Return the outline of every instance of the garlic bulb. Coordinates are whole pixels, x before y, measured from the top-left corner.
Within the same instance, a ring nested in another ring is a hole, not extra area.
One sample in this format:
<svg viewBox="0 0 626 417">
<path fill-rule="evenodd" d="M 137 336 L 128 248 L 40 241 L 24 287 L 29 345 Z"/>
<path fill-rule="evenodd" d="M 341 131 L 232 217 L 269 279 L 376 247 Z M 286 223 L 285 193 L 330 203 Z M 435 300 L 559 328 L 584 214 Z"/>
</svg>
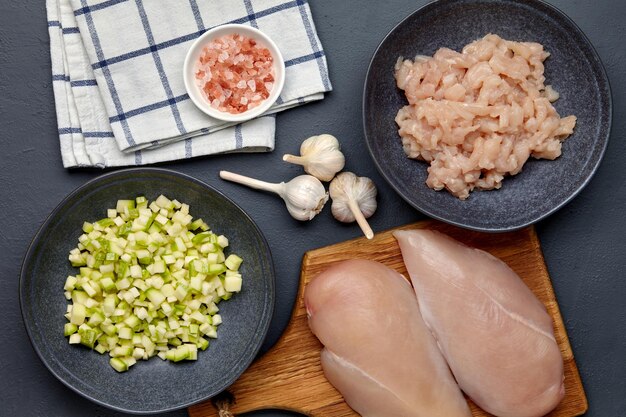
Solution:
<svg viewBox="0 0 626 417">
<path fill-rule="evenodd" d="M 372 180 L 366 177 L 359 177 L 350 172 L 342 172 L 334 178 L 329 187 L 330 196 L 332 199 L 332 204 L 331 208 L 333 216 L 339 221 L 349 223 L 356 220 L 365 235 L 368 239 L 372 239 L 374 234 L 366 219 L 373 215 L 377 208 L 376 195 L 377 197 L 377 190 Z"/>
<path fill-rule="evenodd" d="M 282 182 L 277 184 L 261 181 L 226 171 L 220 171 L 220 178 L 261 190 L 268 191 L 278 194 L 285 202 L 290 215 L 296 219 L 301 221 L 313 219 L 323 208 L 328 199 L 328 194 L 320 181 L 316 178 L 310 175 L 302 175 L 294 178 L 290 181 L 286 183 Z"/>
<path fill-rule="evenodd" d="M 340 146 L 338 141 L 334 136 L 327 134 L 315 136 L 306 139 L 301 145 L 300 152 L 301 156 L 296 156 L 287 154 L 282 157 L 284 161 L 300 165 L 302 165 L 305 171 L 310 174 L 323 181 L 328 181 L 332 180 L 336 173 L 342 170 L 345 164 L 345 158 L 343 154 L 340 150 Z"/>
</svg>

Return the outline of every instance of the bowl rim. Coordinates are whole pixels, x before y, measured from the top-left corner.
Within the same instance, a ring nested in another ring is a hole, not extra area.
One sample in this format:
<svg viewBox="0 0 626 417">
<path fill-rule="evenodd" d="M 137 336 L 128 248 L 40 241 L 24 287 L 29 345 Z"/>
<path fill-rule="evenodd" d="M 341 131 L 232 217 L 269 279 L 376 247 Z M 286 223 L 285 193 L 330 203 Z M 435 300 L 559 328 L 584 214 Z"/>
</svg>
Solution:
<svg viewBox="0 0 626 417">
<path fill-rule="evenodd" d="M 220 191 L 208 184 L 187 174 L 164 168 L 142 167 L 133 167 L 105 173 L 89 180 L 76 188 L 61 200 L 46 218 L 37 231 L 30 243 L 21 263 L 18 285 L 19 304 L 22 321 L 32 347 L 41 361 L 48 370 L 52 374 L 64 385 L 85 398 L 109 409 L 135 415 L 144 415 L 179 410 L 212 398 L 219 393 L 207 396 L 178 405 L 150 410 L 135 410 L 113 405 L 92 396 L 82 391 L 60 376 L 51 366 L 48 361 L 34 341 L 31 326 L 27 324 L 25 309 L 26 297 L 24 293 L 25 289 L 26 271 L 28 264 L 32 259 L 36 247 L 40 240 L 42 235 L 56 216 L 60 213 L 62 208 L 83 190 L 94 184 L 110 178 L 126 174 L 141 173 L 145 172 L 175 176 L 195 183 L 213 192 L 235 206 L 251 224 L 265 247 L 269 263 L 269 271 L 271 278 L 269 282 L 270 289 L 268 302 L 265 307 L 267 312 L 260 324 L 261 335 L 248 353 L 250 358 L 245 365 L 242 372 L 233 376 L 224 387 L 225 390 L 236 381 L 255 359 L 267 335 L 275 311 L 275 269 L 270 247 L 262 231 L 250 216 L 235 202 Z"/>
<path fill-rule="evenodd" d="M 250 120 L 263 114 L 274 104 L 280 95 L 284 86 L 286 75 L 286 70 L 283 56 L 275 42 L 266 34 L 257 28 L 248 25 L 231 23 L 216 26 L 208 30 L 201 35 L 190 45 L 185 56 L 183 64 L 183 75 L 185 87 L 188 95 L 197 108 L 206 114 L 216 119 L 229 122 L 241 122 Z M 223 112 L 213 108 L 202 97 L 198 98 L 194 92 L 201 94 L 192 76 L 193 67 L 197 53 L 193 52 L 206 42 L 218 32 L 223 32 L 226 34 L 237 32 L 237 31 L 246 32 L 245 35 L 261 40 L 270 51 L 279 70 L 279 74 L 275 74 L 275 79 L 274 84 L 269 96 L 258 106 L 238 114 L 234 114 Z"/>
<path fill-rule="evenodd" d="M 608 114 L 606 136 L 601 150 L 589 174 L 569 196 L 549 210 L 539 214 L 527 221 L 510 226 L 496 227 L 483 227 L 449 219 L 443 215 L 437 214 L 423 207 L 415 201 L 392 180 L 376 157 L 370 139 L 367 127 L 367 96 L 368 84 L 372 71 L 375 58 L 387 40 L 401 25 L 430 8 L 452 3 L 455 0 L 433 0 L 409 14 L 394 26 L 382 39 L 373 53 L 367 68 L 362 94 L 362 124 L 366 145 L 371 158 L 380 174 L 399 196 L 415 209 L 430 217 L 458 227 L 480 232 L 503 233 L 522 229 L 538 222 L 552 215 L 573 200 L 589 183 L 597 171 L 606 151 L 611 136 L 613 113 L 613 103 L 611 85 L 605 67 L 592 43 L 583 31 L 570 17 L 557 7 L 543 0 L 525 0 L 520 3 L 536 10 L 539 6 L 544 7 L 557 15 L 571 25 L 573 30 L 579 35 L 589 48 L 591 59 L 597 63 L 600 77 L 607 87 L 607 100 Z M 474 2 L 478 3 L 485 0 L 465 0 L 464 2 Z M 513 2 L 508 0 L 508 4 Z"/>
</svg>

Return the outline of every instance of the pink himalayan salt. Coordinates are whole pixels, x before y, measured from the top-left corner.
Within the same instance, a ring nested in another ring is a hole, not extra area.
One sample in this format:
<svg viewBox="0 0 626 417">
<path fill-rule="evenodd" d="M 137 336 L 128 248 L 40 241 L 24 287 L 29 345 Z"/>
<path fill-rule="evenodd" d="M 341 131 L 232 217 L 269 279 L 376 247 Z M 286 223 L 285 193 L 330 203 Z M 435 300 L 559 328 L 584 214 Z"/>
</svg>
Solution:
<svg viewBox="0 0 626 417">
<path fill-rule="evenodd" d="M 273 58 L 269 50 L 257 44 L 256 40 L 237 34 L 223 36 L 212 41 L 205 46 L 196 65 L 196 81 L 204 96 L 211 106 L 223 112 L 239 114 L 257 106 L 268 97 L 274 83 Z"/>
</svg>

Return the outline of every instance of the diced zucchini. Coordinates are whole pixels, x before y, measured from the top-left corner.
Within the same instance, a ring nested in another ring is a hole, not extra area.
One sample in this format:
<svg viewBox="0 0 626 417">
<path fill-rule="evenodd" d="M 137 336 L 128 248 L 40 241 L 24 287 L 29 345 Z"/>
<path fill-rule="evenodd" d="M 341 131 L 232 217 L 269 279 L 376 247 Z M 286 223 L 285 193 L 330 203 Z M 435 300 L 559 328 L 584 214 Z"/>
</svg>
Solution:
<svg viewBox="0 0 626 417">
<path fill-rule="evenodd" d="M 227 267 L 222 263 L 218 264 L 214 264 L 208 265 L 208 274 L 211 275 L 217 275 L 221 274 L 226 271 Z"/>
<path fill-rule="evenodd" d="M 104 354 L 107 350 L 106 346 L 102 344 L 98 343 L 94 349 L 96 351 L 101 354 Z"/>
<path fill-rule="evenodd" d="M 225 291 L 232 292 L 240 292 L 242 287 L 242 278 L 238 276 L 226 276 L 224 279 L 224 287 Z"/>
<path fill-rule="evenodd" d="M 115 283 L 112 278 L 108 277 L 104 278 L 100 280 L 100 285 L 104 291 L 109 292 L 114 291 L 116 288 Z"/>
<path fill-rule="evenodd" d="M 165 297 L 162 292 L 154 288 L 149 288 L 146 292 L 147 297 L 155 306 L 159 306 L 165 301 Z"/>
<path fill-rule="evenodd" d="M 74 334 L 78 330 L 78 326 L 72 323 L 66 323 L 64 326 L 64 336 L 70 336 Z"/>
<path fill-rule="evenodd" d="M 110 359 L 110 365 L 118 372 L 123 372 L 127 371 L 129 367 L 128 366 L 124 361 L 118 358 L 115 357 Z"/>
<path fill-rule="evenodd" d="M 97 331 L 92 329 L 88 329 L 81 331 L 80 327 L 77 334 L 80 334 L 81 339 L 80 343 L 87 347 L 92 348 L 93 348 L 98 335 Z"/>
<path fill-rule="evenodd" d="M 117 203 L 116 207 L 116 211 L 119 213 L 124 213 L 131 209 L 135 209 L 135 201 L 133 200 L 118 200 Z"/>
<path fill-rule="evenodd" d="M 65 283 L 64 288 L 64 290 L 69 291 L 73 291 L 78 280 L 76 277 L 72 276 L 68 276 Z"/>
<path fill-rule="evenodd" d="M 72 309 L 70 322 L 75 325 L 80 325 L 84 323 L 86 316 L 87 311 L 85 306 L 83 304 L 75 303 Z"/>
<path fill-rule="evenodd" d="M 217 243 L 221 248 L 225 248 L 229 246 L 229 242 L 227 238 L 225 236 L 221 235 L 217 237 Z"/>
<path fill-rule="evenodd" d="M 174 205 L 171 200 L 170 200 L 166 197 L 164 195 L 160 195 L 155 201 L 156 205 L 161 208 L 163 209 L 170 210 L 174 208 Z"/>
<path fill-rule="evenodd" d="M 224 263 L 225 265 L 229 270 L 236 271 L 238 270 L 240 266 L 243 261 L 243 259 L 238 256 L 234 254 L 230 254 L 226 259 Z"/>
<path fill-rule="evenodd" d="M 95 327 L 99 325 L 104 322 L 105 318 L 104 314 L 100 311 L 95 311 L 91 316 L 88 321 L 88 324 L 93 327 Z"/>
<path fill-rule="evenodd" d="M 64 334 L 71 344 L 82 344 L 102 354 L 109 352 L 111 366 L 118 372 L 125 372 L 139 360 L 146 360 L 156 355 L 174 362 L 197 359 L 197 351 L 207 349 L 209 345 L 207 338 L 217 338 L 217 326 L 223 322 L 216 303 L 231 297 L 233 293 L 241 290 L 242 278 L 238 271 L 243 259 L 233 254 L 225 257 L 223 249 L 230 245 L 226 236 L 213 234 L 202 219 L 193 219 L 188 205 L 161 195 L 152 203 L 141 195 L 132 200 L 118 200 L 115 208 L 105 209 L 106 216 L 94 222 L 84 222 L 77 246 L 70 251 L 68 258 L 71 264 L 80 269 L 80 274 L 68 276 L 63 286 L 65 298 L 72 301 L 65 314 L 68 321 L 64 326 Z"/>
<path fill-rule="evenodd" d="M 197 346 L 194 344 L 185 344 L 184 346 L 188 347 L 187 348 L 188 353 L 187 354 L 186 360 L 197 360 Z"/>
<path fill-rule="evenodd" d="M 199 338 L 196 344 L 198 348 L 204 351 L 205 350 L 209 347 L 209 341 L 203 338 Z"/>
</svg>

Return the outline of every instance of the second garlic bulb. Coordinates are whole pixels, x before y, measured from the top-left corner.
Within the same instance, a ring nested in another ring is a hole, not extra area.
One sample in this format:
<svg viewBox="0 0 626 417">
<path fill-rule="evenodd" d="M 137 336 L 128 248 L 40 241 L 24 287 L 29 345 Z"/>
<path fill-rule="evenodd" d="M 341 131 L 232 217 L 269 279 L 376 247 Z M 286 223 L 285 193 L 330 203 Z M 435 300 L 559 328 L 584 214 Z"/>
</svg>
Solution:
<svg viewBox="0 0 626 417">
<path fill-rule="evenodd" d="M 345 164 L 345 158 L 343 154 L 340 150 L 340 146 L 338 141 L 334 136 L 327 134 L 310 137 L 301 144 L 300 152 L 301 156 L 284 155 L 283 160 L 295 164 L 302 165 L 305 171 L 309 174 L 323 181 L 329 181 L 333 179 L 336 173 L 342 170 Z"/>
<path fill-rule="evenodd" d="M 288 182 L 274 183 L 270 183 L 227 171 L 220 171 L 220 178 L 257 189 L 272 192 L 278 194 L 284 201 L 291 216 L 298 220 L 304 221 L 313 219 L 323 208 L 329 197 L 322 183 L 316 178 L 310 175 L 301 175 L 292 179 Z"/>
<path fill-rule="evenodd" d="M 279 194 L 284 200 L 291 216 L 298 220 L 311 220 L 321 211 L 328 199 L 328 194 L 320 181 L 313 177 L 308 175 L 301 175 L 293 179 L 284 185 Z"/>
<path fill-rule="evenodd" d="M 329 192 L 332 199 L 332 204 L 331 208 L 333 216 L 339 221 L 349 223 L 356 220 L 365 235 L 368 239 L 372 239 L 374 234 L 366 219 L 373 215 L 377 208 L 376 195 L 377 197 L 377 190 L 372 180 L 366 177 L 359 177 L 350 172 L 342 172 L 330 183 Z"/>
</svg>

